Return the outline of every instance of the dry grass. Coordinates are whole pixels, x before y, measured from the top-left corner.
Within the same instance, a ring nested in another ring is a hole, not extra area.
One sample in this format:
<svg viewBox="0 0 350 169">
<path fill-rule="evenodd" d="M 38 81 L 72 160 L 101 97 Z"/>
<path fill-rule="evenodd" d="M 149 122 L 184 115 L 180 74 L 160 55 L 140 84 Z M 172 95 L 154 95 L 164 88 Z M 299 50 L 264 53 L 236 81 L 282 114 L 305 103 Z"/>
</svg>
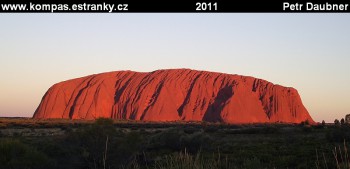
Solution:
<svg viewBox="0 0 350 169">
<path fill-rule="evenodd" d="M 345 139 L 343 145 L 344 146 L 336 146 L 332 151 L 334 159 L 334 162 L 337 169 L 350 169 L 350 159 L 348 153 L 347 145 L 345 141 Z M 315 161 L 316 167 L 318 169 L 328 169 L 327 158 L 326 158 L 324 153 L 322 153 L 322 157 L 321 155 L 320 157 L 316 148 L 316 163 Z M 320 162 L 321 161 L 323 162 Z"/>
</svg>

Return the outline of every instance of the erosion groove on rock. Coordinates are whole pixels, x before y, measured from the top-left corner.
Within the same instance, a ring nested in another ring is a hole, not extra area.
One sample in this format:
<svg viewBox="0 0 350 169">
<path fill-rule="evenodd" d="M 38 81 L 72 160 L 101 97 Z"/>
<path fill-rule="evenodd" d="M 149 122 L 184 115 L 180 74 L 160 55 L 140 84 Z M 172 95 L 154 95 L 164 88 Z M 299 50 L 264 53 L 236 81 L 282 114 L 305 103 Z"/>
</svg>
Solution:
<svg viewBox="0 0 350 169">
<path fill-rule="evenodd" d="M 46 93 L 34 114 L 34 118 L 93 119 L 100 117 L 150 121 L 201 121 L 235 123 L 271 123 L 275 122 L 294 123 L 299 123 L 308 119 L 310 123 L 314 122 L 306 109 L 303 105 L 298 92 L 294 88 L 277 85 L 264 80 L 246 76 L 235 75 L 186 69 L 170 69 L 166 70 L 159 70 L 148 73 L 128 71 L 120 71 L 97 74 L 58 83 L 52 86 Z"/>
</svg>

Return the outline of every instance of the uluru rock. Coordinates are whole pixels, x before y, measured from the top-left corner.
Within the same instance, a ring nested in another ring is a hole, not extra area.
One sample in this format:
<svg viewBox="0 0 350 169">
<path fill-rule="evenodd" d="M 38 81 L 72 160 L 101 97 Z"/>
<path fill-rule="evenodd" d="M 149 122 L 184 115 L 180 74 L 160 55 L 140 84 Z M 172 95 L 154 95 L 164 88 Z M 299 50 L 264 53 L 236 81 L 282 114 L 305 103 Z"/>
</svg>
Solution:
<svg viewBox="0 0 350 169">
<path fill-rule="evenodd" d="M 54 85 L 47 91 L 34 114 L 33 118 L 41 119 L 50 118 L 79 119 L 93 119 L 101 117 L 120 119 L 140 120 L 149 121 L 201 121 L 235 123 L 271 123 L 275 122 L 292 123 L 299 123 L 308 119 L 310 123 L 314 122 L 304 106 L 298 93 L 294 88 L 277 85 L 261 79 L 245 76 L 186 69 L 169 69 L 167 70 L 159 70 L 147 73 L 128 71 L 119 71 L 97 74 L 61 82 Z"/>
</svg>

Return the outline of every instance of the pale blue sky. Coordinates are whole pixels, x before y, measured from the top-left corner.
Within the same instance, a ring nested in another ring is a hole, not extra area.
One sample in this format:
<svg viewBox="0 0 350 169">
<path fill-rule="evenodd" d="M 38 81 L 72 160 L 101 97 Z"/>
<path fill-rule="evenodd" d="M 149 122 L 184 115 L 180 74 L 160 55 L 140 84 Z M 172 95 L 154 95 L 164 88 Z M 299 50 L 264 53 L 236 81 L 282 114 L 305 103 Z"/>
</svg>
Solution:
<svg viewBox="0 0 350 169">
<path fill-rule="evenodd" d="M 350 14 L 168 14 L 159 14 L 0 14 L 0 116 L 32 116 L 43 95 L 50 86 L 61 81 L 96 73 L 119 70 L 152 71 L 157 69 L 176 68 L 187 68 L 245 75 L 264 79 L 277 84 L 294 87 L 298 90 L 304 104 L 313 118 L 317 121 L 325 120 L 331 122 L 336 118 L 340 119 L 350 112 L 350 44 Z"/>
</svg>

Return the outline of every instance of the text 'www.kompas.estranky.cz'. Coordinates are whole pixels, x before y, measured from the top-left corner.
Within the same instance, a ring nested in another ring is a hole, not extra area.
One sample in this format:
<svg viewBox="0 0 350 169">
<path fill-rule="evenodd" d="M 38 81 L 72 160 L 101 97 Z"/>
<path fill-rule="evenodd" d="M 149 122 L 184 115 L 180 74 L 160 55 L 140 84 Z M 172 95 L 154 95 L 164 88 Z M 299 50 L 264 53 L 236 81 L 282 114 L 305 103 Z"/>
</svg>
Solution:
<svg viewBox="0 0 350 169">
<path fill-rule="evenodd" d="M 93 11 L 102 12 L 108 12 L 110 13 L 116 11 L 128 11 L 128 4 L 112 4 L 108 3 L 94 4 L 83 3 L 79 4 L 39 4 L 31 3 L 27 4 L 1 4 L 1 7 L 2 11 L 23 11 L 34 12 L 38 11 L 45 12 L 66 12 L 70 11 L 83 12 L 83 11 L 90 12 L 95 12 Z"/>
</svg>

